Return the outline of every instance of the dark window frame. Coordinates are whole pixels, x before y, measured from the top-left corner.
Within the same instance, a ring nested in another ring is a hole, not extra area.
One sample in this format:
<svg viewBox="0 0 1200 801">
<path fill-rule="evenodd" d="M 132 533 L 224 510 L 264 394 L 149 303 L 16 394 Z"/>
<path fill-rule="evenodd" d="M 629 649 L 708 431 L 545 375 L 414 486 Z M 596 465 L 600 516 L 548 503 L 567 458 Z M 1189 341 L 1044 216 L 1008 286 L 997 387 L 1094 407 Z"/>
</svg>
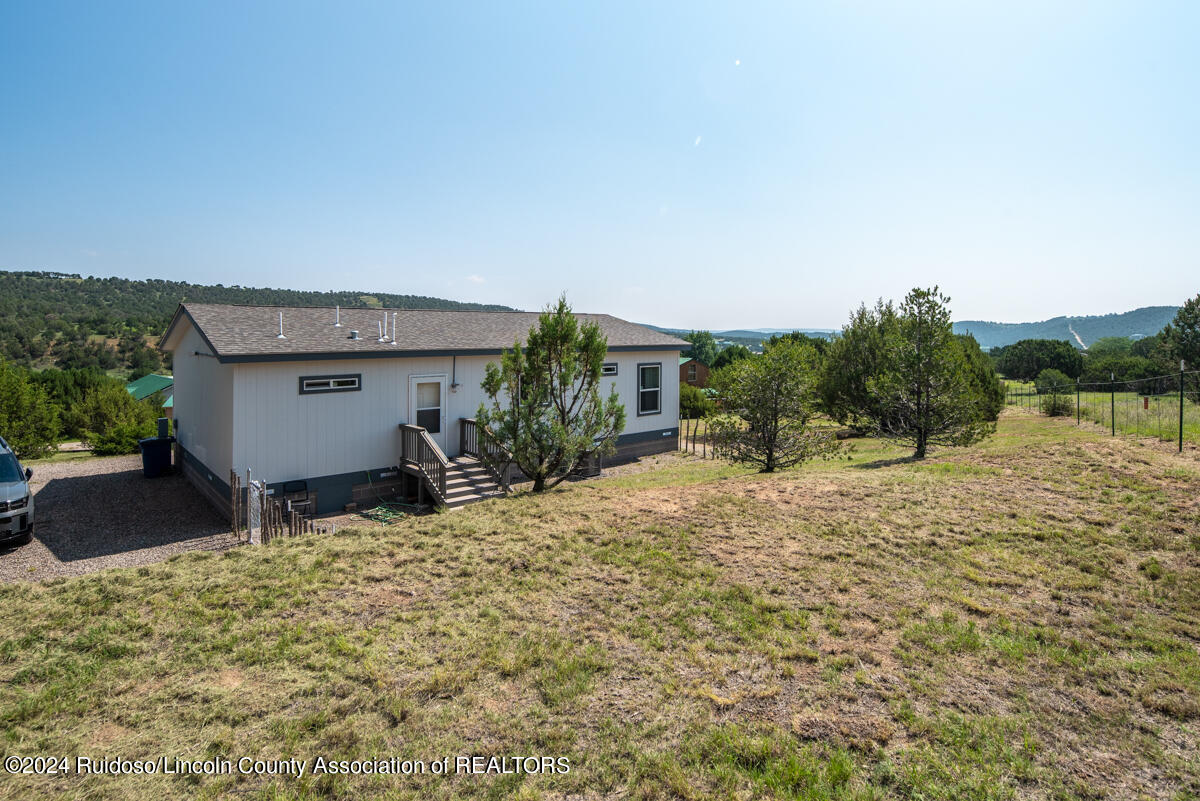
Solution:
<svg viewBox="0 0 1200 801">
<path fill-rule="evenodd" d="M 320 375 L 299 377 L 299 395 L 320 395 L 336 393 L 362 391 L 362 373 L 354 374 Z M 333 381 L 354 379 L 356 383 L 353 387 L 333 387 Z M 316 382 L 319 381 L 328 381 L 331 385 L 327 388 L 306 388 L 306 382 Z"/>
<path fill-rule="evenodd" d="M 638 417 L 662 414 L 663 405 L 662 401 L 663 379 L 664 374 L 662 362 L 655 362 L 651 363 L 637 363 L 637 380 L 636 385 L 637 395 L 636 400 Z M 657 367 L 659 379 L 657 388 L 643 388 L 643 368 Z M 642 398 L 643 392 L 657 392 L 657 408 L 653 411 L 642 411 Z"/>
<path fill-rule="evenodd" d="M 601 376 L 606 377 L 618 376 L 618 363 L 611 362 L 602 364 Z M 611 368 L 611 372 L 609 372 L 609 368 Z"/>
</svg>

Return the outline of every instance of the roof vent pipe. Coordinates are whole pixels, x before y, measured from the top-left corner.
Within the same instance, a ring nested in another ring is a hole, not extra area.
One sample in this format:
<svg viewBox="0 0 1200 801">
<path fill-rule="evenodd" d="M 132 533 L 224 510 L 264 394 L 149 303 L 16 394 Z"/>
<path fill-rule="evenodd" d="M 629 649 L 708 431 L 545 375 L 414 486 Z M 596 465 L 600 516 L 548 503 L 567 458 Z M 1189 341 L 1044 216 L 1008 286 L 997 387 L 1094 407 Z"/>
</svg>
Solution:
<svg viewBox="0 0 1200 801">
<path fill-rule="evenodd" d="M 392 335 L 391 337 L 393 345 L 397 344 L 396 325 L 396 312 L 392 312 Z"/>
<path fill-rule="evenodd" d="M 335 306 L 335 320 L 334 327 L 341 327 L 340 318 L 340 305 Z"/>
<path fill-rule="evenodd" d="M 377 342 L 384 342 L 385 340 L 384 334 L 383 323 L 379 321 L 377 324 L 379 336 Z"/>
<path fill-rule="evenodd" d="M 276 339 L 286 339 L 283 329 L 283 313 L 279 311 L 279 332 Z"/>
<path fill-rule="evenodd" d="M 358 330 L 351 330 L 350 334 L 349 339 L 358 341 L 360 339 Z"/>
</svg>

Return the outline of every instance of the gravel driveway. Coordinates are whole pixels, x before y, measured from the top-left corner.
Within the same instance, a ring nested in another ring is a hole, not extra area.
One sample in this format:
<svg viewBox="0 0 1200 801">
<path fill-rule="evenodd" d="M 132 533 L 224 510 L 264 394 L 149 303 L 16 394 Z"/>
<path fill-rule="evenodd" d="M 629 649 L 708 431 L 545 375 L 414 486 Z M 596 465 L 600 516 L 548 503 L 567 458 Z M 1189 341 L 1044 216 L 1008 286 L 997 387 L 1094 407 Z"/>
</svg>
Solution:
<svg viewBox="0 0 1200 801">
<path fill-rule="evenodd" d="M 111 567 L 126 567 L 161 561 L 176 553 L 193 550 L 222 550 L 237 544 L 227 523 L 181 475 L 146 480 L 142 475 L 141 456 L 135 455 L 32 465 L 34 474 L 31 485 L 35 498 L 35 535 L 31 544 L 12 547 L 0 546 L 0 582 L 35 580 L 88 573 Z"/>
</svg>

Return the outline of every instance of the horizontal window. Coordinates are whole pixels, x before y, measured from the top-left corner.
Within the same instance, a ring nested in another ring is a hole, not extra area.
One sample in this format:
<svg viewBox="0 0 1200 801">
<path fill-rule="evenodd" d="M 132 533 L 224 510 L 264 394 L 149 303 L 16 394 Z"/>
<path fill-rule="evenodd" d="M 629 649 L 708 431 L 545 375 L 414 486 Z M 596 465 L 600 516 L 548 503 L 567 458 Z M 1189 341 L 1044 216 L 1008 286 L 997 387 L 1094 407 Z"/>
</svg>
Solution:
<svg viewBox="0 0 1200 801">
<path fill-rule="evenodd" d="M 345 375 L 309 376 L 299 378 L 299 388 L 300 394 L 311 394 L 337 392 L 359 391 L 361 387 L 361 374 L 349 374 Z"/>
<path fill-rule="evenodd" d="M 638 364 L 638 415 L 657 414 L 661 412 L 661 363 Z"/>
<path fill-rule="evenodd" d="M 614 376 L 618 375 L 618 367 L 617 363 L 604 363 L 602 366 L 601 375 L 606 376 Z"/>
</svg>

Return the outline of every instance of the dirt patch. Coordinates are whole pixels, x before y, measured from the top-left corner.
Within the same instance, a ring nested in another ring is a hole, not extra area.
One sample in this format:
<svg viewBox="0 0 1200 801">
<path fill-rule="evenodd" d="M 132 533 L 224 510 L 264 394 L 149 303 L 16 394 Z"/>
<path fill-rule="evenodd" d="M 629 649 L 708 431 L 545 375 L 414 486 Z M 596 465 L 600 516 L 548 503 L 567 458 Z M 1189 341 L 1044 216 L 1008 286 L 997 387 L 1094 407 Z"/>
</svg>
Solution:
<svg viewBox="0 0 1200 801">
<path fill-rule="evenodd" d="M 231 668 L 220 671 L 216 678 L 216 685 L 224 689 L 236 689 L 244 683 L 245 677 L 241 670 L 235 668 Z"/>
<path fill-rule="evenodd" d="M 131 731 L 115 723 L 105 722 L 92 731 L 87 740 L 88 746 L 97 749 L 107 748 L 131 735 Z"/>
</svg>

